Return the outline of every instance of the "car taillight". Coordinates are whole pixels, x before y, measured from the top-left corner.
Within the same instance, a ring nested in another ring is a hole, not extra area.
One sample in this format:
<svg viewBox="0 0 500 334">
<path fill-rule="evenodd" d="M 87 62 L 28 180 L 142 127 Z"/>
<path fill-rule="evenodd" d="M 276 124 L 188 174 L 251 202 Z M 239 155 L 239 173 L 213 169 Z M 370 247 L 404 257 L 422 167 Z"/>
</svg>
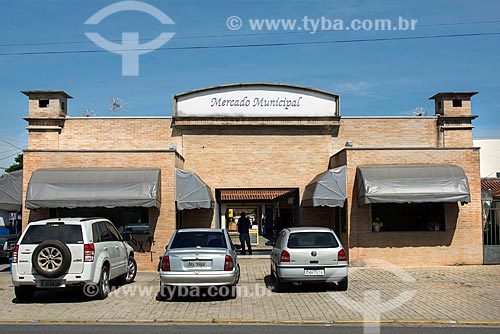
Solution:
<svg viewBox="0 0 500 334">
<path fill-rule="evenodd" d="M 12 263 L 17 263 L 18 261 L 18 255 L 19 249 L 19 245 L 16 245 L 14 249 L 13 248 L 12 259 Z"/>
<path fill-rule="evenodd" d="M 338 253 L 338 261 L 347 261 L 347 258 L 346 253 L 344 249 L 341 249 Z"/>
<path fill-rule="evenodd" d="M 227 255 L 225 256 L 224 271 L 232 271 L 234 268 L 234 262 L 233 258 L 229 255 Z"/>
<path fill-rule="evenodd" d="M 284 249 L 281 253 L 280 258 L 280 262 L 290 262 L 290 256 L 289 252 L 288 252 L 285 250 Z"/>
<path fill-rule="evenodd" d="M 84 244 L 84 262 L 92 262 L 94 261 L 95 251 L 95 247 L 93 243 L 91 244 Z"/>
<path fill-rule="evenodd" d="M 168 255 L 164 255 L 162 259 L 161 270 L 164 271 L 169 271 L 171 270 L 170 265 L 169 257 Z"/>
</svg>

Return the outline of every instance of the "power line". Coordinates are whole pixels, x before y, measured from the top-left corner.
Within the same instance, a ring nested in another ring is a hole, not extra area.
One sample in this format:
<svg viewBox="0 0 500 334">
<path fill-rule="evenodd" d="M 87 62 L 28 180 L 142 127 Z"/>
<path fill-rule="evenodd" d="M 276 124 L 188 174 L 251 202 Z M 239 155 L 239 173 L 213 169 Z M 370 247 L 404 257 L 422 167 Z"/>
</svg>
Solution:
<svg viewBox="0 0 500 334">
<path fill-rule="evenodd" d="M 0 136 L 0 138 L 7 140 L 16 142 L 20 143 L 24 143 L 27 141 L 25 140 L 16 140 L 18 139 L 9 138 L 4 136 Z"/>
<path fill-rule="evenodd" d="M 13 147 L 18 149 L 23 150 L 23 149 L 9 142 L 1 137 L 0 136 L 0 141 L 1 141 Z"/>
<path fill-rule="evenodd" d="M 486 33 L 453 34 L 445 35 L 437 35 L 384 38 L 362 39 L 333 40 L 329 41 L 314 41 L 290 42 L 255 44 L 220 45 L 210 46 L 198 46 L 176 47 L 152 49 L 148 48 L 138 48 L 126 50 L 80 50 L 58 51 L 44 51 L 0 53 L 0 56 L 12 56 L 35 55 L 47 55 L 70 54 L 81 54 L 117 52 L 148 51 L 165 51 L 184 50 L 207 49 L 221 49 L 240 48 L 263 47 L 289 46 L 300 45 L 315 45 L 326 44 L 349 43 L 377 42 L 388 41 L 415 40 L 449 38 L 468 37 L 491 36 L 500 35 L 500 32 L 490 32 Z"/>
<path fill-rule="evenodd" d="M 237 34 L 210 35 L 194 36 L 182 36 L 176 35 L 171 40 L 205 39 L 216 38 L 248 37 L 257 36 L 286 35 L 310 34 L 310 32 L 305 30 L 300 31 L 287 31 L 275 32 L 277 31 L 270 32 L 268 31 L 255 33 Z M 23 43 L 16 43 L 0 44 L 0 47 L 12 47 L 35 46 L 73 45 L 82 44 L 93 44 L 93 42 L 89 40 L 85 41 L 73 41 L 51 42 Z M 489 24 L 500 23 L 500 20 L 490 20 L 488 21 L 480 21 L 460 22 L 448 23 L 426 24 L 418 24 L 417 27 L 426 27 L 449 26 L 483 24 Z M 326 33 L 341 32 L 336 30 L 322 30 L 315 33 Z M 144 38 L 138 40 L 142 42 L 154 40 L 156 38 Z M 109 42 L 120 42 L 127 41 L 127 39 L 123 40 L 117 39 L 113 39 Z"/>
<path fill-rule="evenodd" d="M 18 151 L 15 153 L 4 157 L 0 157 L 0 161 L 1 160 L 7 159 L 11 157 L 19 154 L 23 152 L 22 151 L 20 152 Z"/>
</svg>

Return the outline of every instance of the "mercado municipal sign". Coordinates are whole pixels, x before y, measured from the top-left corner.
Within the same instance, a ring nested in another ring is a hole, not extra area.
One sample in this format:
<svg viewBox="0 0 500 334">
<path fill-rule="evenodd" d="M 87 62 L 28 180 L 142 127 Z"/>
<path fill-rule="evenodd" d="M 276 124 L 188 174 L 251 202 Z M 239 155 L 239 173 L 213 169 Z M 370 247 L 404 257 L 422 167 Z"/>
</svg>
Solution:
<svg viewBox="0 0 500 334">
<path fill-rule="evenodd" d="M 338 95 L 308 88 L 275 84 L 234 84 L 236 85 L 221 86 L 184 93 L 174 96 L 175 102 L 174 116 L 179 117 L 325 117 L 338 116 Z"/>
</svg>

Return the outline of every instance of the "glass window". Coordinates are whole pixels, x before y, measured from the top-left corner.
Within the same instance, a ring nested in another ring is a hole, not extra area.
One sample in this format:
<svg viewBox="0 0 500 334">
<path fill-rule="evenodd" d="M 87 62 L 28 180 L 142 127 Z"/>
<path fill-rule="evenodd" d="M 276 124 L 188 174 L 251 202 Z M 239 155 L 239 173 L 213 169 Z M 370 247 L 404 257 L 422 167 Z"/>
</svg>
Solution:
<svg viewBox="0 0 500 334">
<path fill-rule="evenodd" d="M 100 241 L 104 242 L 111 241 L 112 241 L 112 237 L 110 232 L 108 228 L 107 227 L 105 222 L 98 222 L 98 228 L 100 237 Z"/>
<path fill-rule="evenodd" d="M 221 248 L 226 248 L 226 242 L 223 233 L 219 232 L 177 232 L 175 236 L 170 248 L 172 249 L 177 248 L 194 248 L 198 247 Z"/>
<path fill-rule="evenodd" d="M 81 227 L 78 225 L 67 225 L 60 223 L 48 223 L 45 225 L 35 225 L 29 226 L 22 240 L 21 244 L 38 244 L 44 241 L 49 240 L 57 240 L 62 242 L 66 244 L 83 244 L 83 237 Z"/>
<path fill-rule="evenodd" d="M 100 238 L 100 234 L 98 228 L 98 223 L 94 223 L 93 225 L 92 223 L 92 230 L 93 238 L 93 242 L 96 243 L 101 241 Z"/>
<path fill-rule="evenodd" d="M 375 221 L 378 217 L 381 224 L 379 228 L 379 232 L 390 231 L 441 231 L 445 230 L 445 226 L 444 203 L 381 203 L 379 204 L 372 204 L 372 221 Z"/>
<path fill-rule="evenodd" d="M 289 237 L 287 247 L 290 248 L 335 248 L 339 246 L 337 241 L 333 234 L 328 232 L 298 232 L 292 233 Z"/>
<path fill-rule="evenodd" d="M 116 229 L 111 223 L 107 222 L 106 221 L 106 225 L 109 230 L 111 237 L 112 241 L 119 241 L 121 240 L 121 236 L 120 235 Z"/>
</svg>

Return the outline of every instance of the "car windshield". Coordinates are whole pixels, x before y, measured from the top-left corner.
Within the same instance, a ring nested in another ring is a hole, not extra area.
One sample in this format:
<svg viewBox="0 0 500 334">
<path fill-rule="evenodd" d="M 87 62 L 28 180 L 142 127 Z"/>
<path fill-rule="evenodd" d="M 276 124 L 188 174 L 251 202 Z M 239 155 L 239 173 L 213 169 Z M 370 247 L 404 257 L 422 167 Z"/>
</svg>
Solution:
<svg viewBox="0 0 500 334">
<path fill-rule="evenodd" d="M 289 248 L 335 248 L 339 246 L 337 241 L 333 234 L 329 232 L 298 232 L 290 234 L 287 246 Z"/>
<path fill-rule="evenodd" d="M 225 248 L 227 247 L 225 239 L 223 233 L 219 232 L 203 232 L 205 231 L 196 232 L 180 232 L 176 233 L 173 241 L 170 248 L 172 249 L 179 248 L 194 248 L 198 247 L 221 248 Z"/>
<path fill-rule="evenodd" d="M 46 225 L 33 225 L 28 228 L 20 244 L 38 244 L 44 241 L 49 240 L 57 240 L 62 242 L 66 244 L 83 244 L 83 239 L 81 227 L 78 225 L 68 225 L 57 223 L 49 223 Z"/>
</svg>

